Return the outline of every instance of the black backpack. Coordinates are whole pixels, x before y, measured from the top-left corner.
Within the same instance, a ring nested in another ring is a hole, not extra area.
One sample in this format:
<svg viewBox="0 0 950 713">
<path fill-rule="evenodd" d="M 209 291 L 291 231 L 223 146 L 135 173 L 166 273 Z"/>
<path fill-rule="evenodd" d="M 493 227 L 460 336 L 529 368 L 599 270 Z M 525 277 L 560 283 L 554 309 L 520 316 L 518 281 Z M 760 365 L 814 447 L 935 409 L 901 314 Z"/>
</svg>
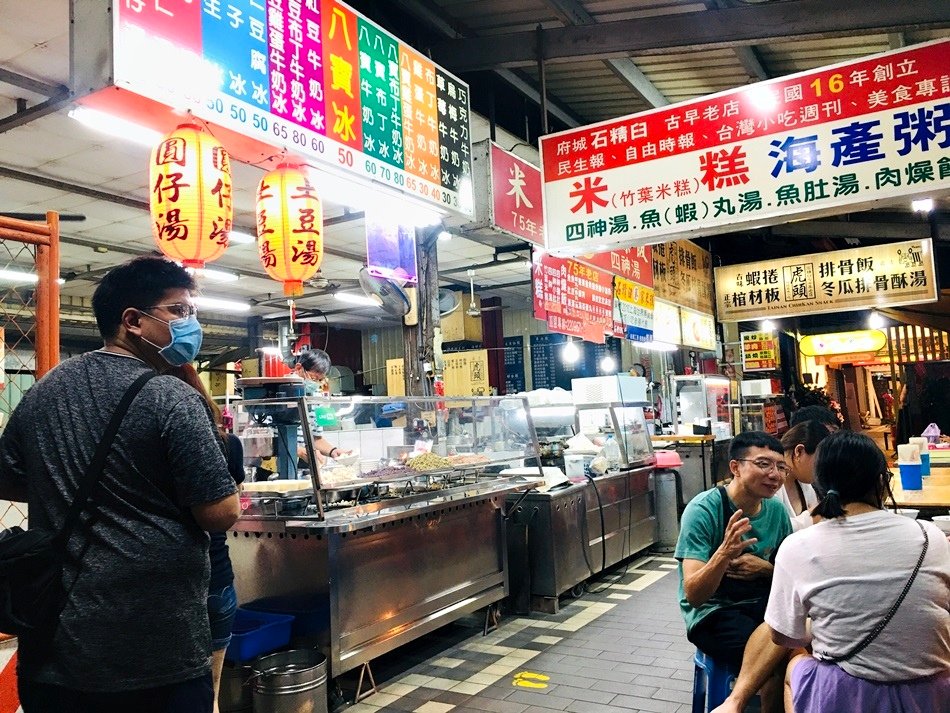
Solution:
<svg viewBox="0 0 950 713">
<path fill-rule="evenodd" d="M 139 377 L 127 390 L 112 417 L 90 463 L 85 472 L 76 495 L 67 514 L 63 528 L 58 534 L 36 528 L 25 530 L 16 526 L 0 532 L 0 632 L 21 636 L 27 634 L 34 645 L 47 645 L 51 643 L 69 593 L 63 582 L 63 567 L 66 556 L 66 546 L 93 489 L 98 482 L 119 426 L 133 400 L 145 383 L 158 374 L 150 371 Z"/>
</svg>

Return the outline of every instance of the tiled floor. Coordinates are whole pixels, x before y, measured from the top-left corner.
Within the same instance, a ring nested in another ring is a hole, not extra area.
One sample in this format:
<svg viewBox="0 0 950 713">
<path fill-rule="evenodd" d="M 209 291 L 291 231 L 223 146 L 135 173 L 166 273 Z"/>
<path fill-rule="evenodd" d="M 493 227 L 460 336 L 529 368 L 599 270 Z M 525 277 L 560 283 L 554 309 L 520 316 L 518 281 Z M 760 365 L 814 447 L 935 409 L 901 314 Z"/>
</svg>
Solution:
<svg viewBox="0 0 950 713">
<path fill-rule="evenodd" d="M 634 711 L 682 713 L 690 711 L 693 647 L 687 642 L 677 603 L 676 562 L 668 557 L 641 557 L 590 586 L 595 591 L 575 600 L 566 599 L 558 615 L 506 616 L 497 630 L 483 637 L 478 621 L 467 618 L 373 663 L 380 692 L 346 709 L 346 713 L 408 712 L 425 713 L 467 713 L 487 711 L 498 713 L 630 713 Z"/>
</svg>

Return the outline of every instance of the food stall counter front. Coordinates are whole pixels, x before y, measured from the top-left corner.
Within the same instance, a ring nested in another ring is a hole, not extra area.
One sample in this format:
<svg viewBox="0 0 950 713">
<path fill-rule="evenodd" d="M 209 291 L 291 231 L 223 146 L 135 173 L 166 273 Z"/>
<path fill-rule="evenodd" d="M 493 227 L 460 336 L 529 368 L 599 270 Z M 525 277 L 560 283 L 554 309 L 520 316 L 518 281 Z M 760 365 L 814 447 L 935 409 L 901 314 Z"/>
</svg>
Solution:
<svg viewBox="0 0 950 713">
<path fill-rule="evenodd" d="M 402 446 L 385 448 L 392 457 L 340 468 L 331 462 L 321 466 L 310 442 L 305 443 L 314 467 L 307 474 L 293 461 L 279 472 L 300 477 L 246 484 L 242 504 L 245 513 L 232 529 L 228 539 L 240 605 L 295 613 L 292 644 L 316 646 L 328 657 L 330 677 L 336 677 L 460 617 L 500 601 L 507 595 L 509 578 L 506 537 L 509 495 L 531 489 L 541 477 L 536 437 L 528 414 L 526 425 L 515 432 L 507 426 L 527 405 L 519 399 L 475 398 L 397 398 L 408 417 Z M 385 399 L 290 398 L 285 387 L 277 387 L 278 396 L 249 399 L 236 405 L 262 454 L 268 452 L 266 433 L 272 433 L 274 454 L 290 451 L 299 430 L 309 442 L 313 415 L 324 423 L 323 435 L 333 442 L 333 424 L 365 403 L 382 404 Z M 537 478 L 500 476 L 496 471 L 513 464 L 528 468 Z M 365 430 L 369 434 L 393 429 Z"/>
</svg>

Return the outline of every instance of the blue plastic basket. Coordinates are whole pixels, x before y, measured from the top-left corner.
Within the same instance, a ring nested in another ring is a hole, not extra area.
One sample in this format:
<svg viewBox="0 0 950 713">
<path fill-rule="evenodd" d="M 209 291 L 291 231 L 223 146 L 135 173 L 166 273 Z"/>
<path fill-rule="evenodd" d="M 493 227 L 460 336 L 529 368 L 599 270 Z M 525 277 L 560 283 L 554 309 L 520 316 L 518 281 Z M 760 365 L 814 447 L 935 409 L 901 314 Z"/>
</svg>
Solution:
<svg viewBox="0 0 950 713">
<path fill-rule="evenodd" d="M 273 652 L 289 645 L 292 625 L 294 617 L 289 615 L 247 610 L 239 607 L 236 611 L 232 631 L 232 638 L 225 654 L 226 660 L 241 663 L 250 661 L 262 654 Z"/>
<path fill-rule="evenodd" d="M 244 608 L 257 612 L 263 612 L 290 615 L 294 618 L 291 628 L 293 639 L 312 636 L 328 630 L 330 614 L 328 597 L 315 595 L 284 595 L 255 600 L 244 604 Z"/>
</svg>

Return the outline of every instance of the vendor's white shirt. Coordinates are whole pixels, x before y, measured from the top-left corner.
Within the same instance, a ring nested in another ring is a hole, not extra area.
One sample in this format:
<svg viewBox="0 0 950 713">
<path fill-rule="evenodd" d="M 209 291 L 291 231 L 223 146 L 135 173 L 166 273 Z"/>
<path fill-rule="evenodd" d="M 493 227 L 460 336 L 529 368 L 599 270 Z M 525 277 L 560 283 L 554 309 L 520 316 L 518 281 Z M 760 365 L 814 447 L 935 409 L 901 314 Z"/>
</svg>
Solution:
<svg viewBox="0 0 950 713">
<path fill-rule="evenodd" d="M 810 512 L 818 503 L 818 496 L 812 485 L 804 483 L 800 483 L 804 495 L 805 509 L 802 513 L 796 513 L 792 505 L 784 486 L 779 489 L 772 497 L 782 502 L 788 514 L 791 521 L 793 532 L 800 530 L 813 524 L 813 519 Z M 794 476 L 788 475 L 789 479 Z"/>
<path fill-rule="evenodd" d="M 821 522 L 788 536 L 778 551 L 765 620 L 773 630 L 798 641 L 806 641 L 806 621 L 810 616 L 813 653 L 837 656 L 849 652 L 882 620 L 901 593 L 918 560 L 924 539 L 915 521 L 881 510 L 854 516 Z M 930 522 L 923 522 L 930 544 L 923 566 L 894 617 L 873 642 L 853 658 L 838 665 L 850 675 L 883 682 L 903 681 L 945 672 L 950 668 L 950 545 L 945 535 Z"/>
</svg>

